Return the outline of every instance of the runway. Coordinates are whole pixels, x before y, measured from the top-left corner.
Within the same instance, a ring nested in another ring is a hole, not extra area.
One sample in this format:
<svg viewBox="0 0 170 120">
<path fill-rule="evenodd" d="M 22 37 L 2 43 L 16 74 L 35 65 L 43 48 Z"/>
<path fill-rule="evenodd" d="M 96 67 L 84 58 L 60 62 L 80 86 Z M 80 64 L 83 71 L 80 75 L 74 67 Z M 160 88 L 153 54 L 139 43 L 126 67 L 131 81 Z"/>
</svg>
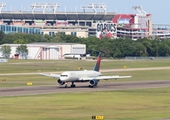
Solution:
<svg viewBox="0 0 170 120">
<path fill-rule="evenodd" d="M 93 88 L 90 88 L 88 87 L 89 83 L 78 83 L 76 84 L 76 88 L 69 88 L 71 87 L 65 88 L 60 86 L 54 85 L 56 86 L 29 86 L 25 87 L 9 88 L 1 88 L 0 91 L 0 97 L 9 96 L 20 96 L 29 95 L 44 94 L 59 93 L 76 92 L 84 92 L 97 91 L 101 91 L 118 90 L 122 90 L 137 89 L 152 88 L 169 87 L 170 87 L 170 80 L 162 80 L 158 81 L 154 81 L 136 82 L 99 82 L 98 86 Z"/>
</svg>

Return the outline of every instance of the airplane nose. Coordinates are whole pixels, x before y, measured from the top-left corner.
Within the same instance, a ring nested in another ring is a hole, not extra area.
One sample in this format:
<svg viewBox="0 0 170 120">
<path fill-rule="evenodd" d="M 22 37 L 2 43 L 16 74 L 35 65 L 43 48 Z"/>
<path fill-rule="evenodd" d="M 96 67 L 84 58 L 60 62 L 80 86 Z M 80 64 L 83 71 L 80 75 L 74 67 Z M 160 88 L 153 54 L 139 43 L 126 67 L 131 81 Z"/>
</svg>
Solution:
<svg viewBox="0 0 170 120">
<path fill-rule="evenodd" d="M 63 77 L 60 77 L 60 80 L 63 81 L 67 81 L 67 78 Z"/>
</svg>

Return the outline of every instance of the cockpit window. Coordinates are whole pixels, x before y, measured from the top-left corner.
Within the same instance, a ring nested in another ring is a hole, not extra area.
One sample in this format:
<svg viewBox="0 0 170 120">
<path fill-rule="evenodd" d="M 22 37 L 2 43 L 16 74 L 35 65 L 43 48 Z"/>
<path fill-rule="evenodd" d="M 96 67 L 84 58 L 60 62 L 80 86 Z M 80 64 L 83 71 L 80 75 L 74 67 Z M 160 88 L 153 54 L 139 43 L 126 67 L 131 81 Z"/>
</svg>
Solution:
<svg viewBox="0 0 170 120">
<path fill-rule="evenodd" d="M 61 77 L 68 77 L 68 75 L 61 75 Z"/>
</svg>

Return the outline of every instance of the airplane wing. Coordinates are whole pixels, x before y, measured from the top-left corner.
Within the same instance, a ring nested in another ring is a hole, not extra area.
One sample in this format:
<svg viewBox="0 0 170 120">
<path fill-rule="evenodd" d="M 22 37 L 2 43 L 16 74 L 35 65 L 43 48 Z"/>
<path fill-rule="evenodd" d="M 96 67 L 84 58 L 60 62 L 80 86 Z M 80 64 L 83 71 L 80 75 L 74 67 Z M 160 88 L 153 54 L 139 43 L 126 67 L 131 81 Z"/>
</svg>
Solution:
<svg viewBox="0 0 170 120">
<path fill-rule="evenodd" d="M 104 76 L 90 77 L 85 77 L 78 79 L 81 80 L 94 80 L 92 79 L 100 80 L 104 80 L 113 79 L 126 78 L 131 78 L 131 76 L 121 76 L 117 75 L 115 76 Z"/>
<path fill-rule="evenodd" d="M 39 75 L 51 77 L 56 78 L 60 78 L 60 75 L 58 74 L 49 74 L 39 73 Z"/>
</svg>

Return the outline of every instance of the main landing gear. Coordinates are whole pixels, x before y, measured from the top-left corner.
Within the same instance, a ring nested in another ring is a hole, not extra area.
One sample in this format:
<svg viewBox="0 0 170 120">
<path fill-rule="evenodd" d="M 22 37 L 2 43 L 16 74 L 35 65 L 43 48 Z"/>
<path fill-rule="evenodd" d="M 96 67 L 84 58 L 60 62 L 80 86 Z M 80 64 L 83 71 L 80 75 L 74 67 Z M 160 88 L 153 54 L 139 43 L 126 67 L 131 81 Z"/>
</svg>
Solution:
<svg viewBox="0 0 170 120">
<path fill-rule="evenodd" d="M 77 86 L 73 83 L 75 82 L 72 82 L 71 87 L 71 88 L 75 88 Z M 65 88 L 67 88 L 67 81 L 65 84 Z"/>
<path fill-rule="evenodd" d="M 76 87 L 76 86 L 73 81 L 71 85 L 72 88 Z"/>
</svg>

